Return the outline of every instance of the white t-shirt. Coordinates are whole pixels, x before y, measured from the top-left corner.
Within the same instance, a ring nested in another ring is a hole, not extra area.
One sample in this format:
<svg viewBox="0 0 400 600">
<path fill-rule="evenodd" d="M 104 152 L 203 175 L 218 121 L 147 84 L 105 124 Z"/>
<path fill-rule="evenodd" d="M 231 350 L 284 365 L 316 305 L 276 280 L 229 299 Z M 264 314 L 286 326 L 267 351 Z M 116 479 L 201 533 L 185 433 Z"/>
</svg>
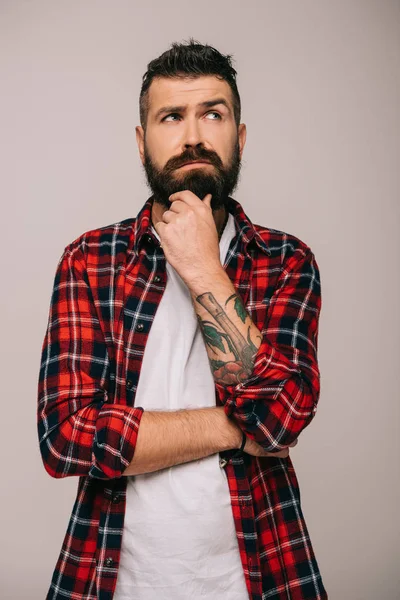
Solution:
<svg viewBox="0 0 400 600">
<path fill-rule="evenodd" d="M 208 457 L 151 473 L 128 477 L 126 509 L 122 541 L 121 555 L 114 600 L 248 600 L 248 596 L 234 523 L 226 472 L 219 465 L 219 453 Z M 170 410 L 215 406 L 215 387 L 207 353 L 188 288 L 173 267 L 167 262 L 167 285 L 155 316 L 146 345 L 135 402 L 146 410 Z M 234 218 L 230 213 L 220 241 L 220 258 L 222 265 L 235 230 Z"/>
</svg>

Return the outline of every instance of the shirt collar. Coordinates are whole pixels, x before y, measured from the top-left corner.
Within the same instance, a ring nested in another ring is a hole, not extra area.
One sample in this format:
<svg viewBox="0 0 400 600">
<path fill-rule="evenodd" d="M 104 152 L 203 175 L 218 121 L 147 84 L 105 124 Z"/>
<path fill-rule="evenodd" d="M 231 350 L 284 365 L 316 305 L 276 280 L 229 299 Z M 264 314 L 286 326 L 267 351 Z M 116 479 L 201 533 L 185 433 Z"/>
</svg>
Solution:
<svg viewBox="0 0 400 600">
<path fill-rule="evenodd" d="M 266 241 L 261 236 L 249 218 L 245 213 L 240 203 L 229 196 L 227 206 L 229 212 L 233 215 L 235 223 L 235 227 L 239 234 L 240 242 L 244 251 L 249 255 L 249 248 L 254 242 L 264 252 L 270 256 L 271 252 Z M 152 195 L 143 205 L 136 218 L 134 228 L 134 243 L 133 248 L 136 255 L 139 251 L 144 241 L 153 241 L 154 244 L 159 245 L 159 241 L 152 231 L 151 213 L 154 200 Z"/>
</svg>

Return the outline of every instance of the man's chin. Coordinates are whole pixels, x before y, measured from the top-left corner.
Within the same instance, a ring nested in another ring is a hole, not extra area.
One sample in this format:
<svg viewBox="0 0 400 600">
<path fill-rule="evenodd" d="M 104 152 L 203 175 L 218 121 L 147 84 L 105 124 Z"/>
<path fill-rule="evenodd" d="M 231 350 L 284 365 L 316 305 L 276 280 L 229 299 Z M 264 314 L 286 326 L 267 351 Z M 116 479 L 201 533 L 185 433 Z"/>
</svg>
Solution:
<svg viewBox="0 0 400 600">
<path fill-rule="evenodd" d="M 193 169 L 175 169 L 168 174 L 168 177 L 164 177 L 164 181 L 157 181 L 152 187 L 152 178 L 148 177 L 149 186 L 153 193 L 155 201 L 169 208 L 171 204 L 169 200 L 169 195 L 185 190 L 189 190 L 202 200 L 208 193 L 212 194 L 211 206 L 213 210 L 217 209 L 223 205 L 224 201 L 221 196 L 221 181 L 217 178 L 208 173 L 205 173 L 203 169 L 194 167 Z"/>
<path fill-rule="evenodd" d="M 174 176 L 172 182 L 168 187 L 174 191 L 170 192 L 173 193 L 184 190 L 188 190 L 193 192 L 197 196 L 202 198 L 208 193 L 212 193 L 216 188 L 214 180 L 210 178 L 199 178 L 195 172 L 193 177 L 193 171 L 197 169 L 192 169 L 194 170 L 190 170 L 191 175 L 189 177 L 187 173 L 182 176 L 179 174 Z"/>
<path fill-rule="evenodd" d="M 172 172 L 172 177 L 174 181 L 185 181 L 185 179 L 188 183 L 191 181 L 202 181 L 206 182 L 212 179 L 209 174 L 203 172 L 202 168 L 192 167 L 194 168 L 181 169 L 177 169 Z"/>
</svg>

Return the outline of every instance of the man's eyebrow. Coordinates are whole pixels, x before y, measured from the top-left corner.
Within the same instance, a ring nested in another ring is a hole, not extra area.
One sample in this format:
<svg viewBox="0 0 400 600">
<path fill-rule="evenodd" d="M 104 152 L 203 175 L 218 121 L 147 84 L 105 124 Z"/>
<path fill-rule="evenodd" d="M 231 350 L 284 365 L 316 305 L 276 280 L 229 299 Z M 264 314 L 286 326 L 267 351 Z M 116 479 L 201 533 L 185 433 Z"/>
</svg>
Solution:
<svg viewBox="0 0 400 600">
<path fill-rule="evenodd" d="M 231 113 L 231 109 L 228 102 L 223 98 L 218 98 L 216 99 L 202 102 L 197 105 L 198 107 L 207 108 L 213 107 L 220 104 L 224 105 Z M 156 121 L 162 114 L 168 113 L 183 112 L 186 110 L 186 106 L 170 105 L 171 106 L 166 106 L 159 109 L 155 116 Z"/>
</svg>

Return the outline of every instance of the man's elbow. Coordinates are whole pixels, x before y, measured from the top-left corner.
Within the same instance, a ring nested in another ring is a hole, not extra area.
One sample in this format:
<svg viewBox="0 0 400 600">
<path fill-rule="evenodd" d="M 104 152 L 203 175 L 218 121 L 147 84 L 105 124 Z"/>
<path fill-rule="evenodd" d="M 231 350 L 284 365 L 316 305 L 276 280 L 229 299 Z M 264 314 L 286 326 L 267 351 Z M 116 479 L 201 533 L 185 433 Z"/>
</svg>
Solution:
<svg viewBox="0 0 400 600">
<path fill-rule="evenodd" d="M 287 447 L 295 441 L 301 433 L 312 421 L 316 413 L 319 394 L 319 389 L 312 389 L 304 383 L 292 388 L 288 385 L 283 386 L 279 393 L 270 398 L 261 392 L 259 398 L 253 398 L 237 397 L 229 406 L 225 405 L 227 414 L 234 419 L 243 432 L 262 447 L 267 452 L 279 451 Z"/>
<path fill-rule="evenodd" d="M 100 464 L 96 459 L 96 453 L 91 450 L 91 461 L 81 457 L 72 457 L 70 452 L 66 446 L 60 449 L 60 437 L 53 431 L 51 435 L 40 441 L 40 451 L 43 464 L 46 472 L 53 478 L 58 479 L 76 476 L 76 477 L 87 476 L 99 479 L 109 479 L 115 477 L 111 470 Z"/>
</svg>

